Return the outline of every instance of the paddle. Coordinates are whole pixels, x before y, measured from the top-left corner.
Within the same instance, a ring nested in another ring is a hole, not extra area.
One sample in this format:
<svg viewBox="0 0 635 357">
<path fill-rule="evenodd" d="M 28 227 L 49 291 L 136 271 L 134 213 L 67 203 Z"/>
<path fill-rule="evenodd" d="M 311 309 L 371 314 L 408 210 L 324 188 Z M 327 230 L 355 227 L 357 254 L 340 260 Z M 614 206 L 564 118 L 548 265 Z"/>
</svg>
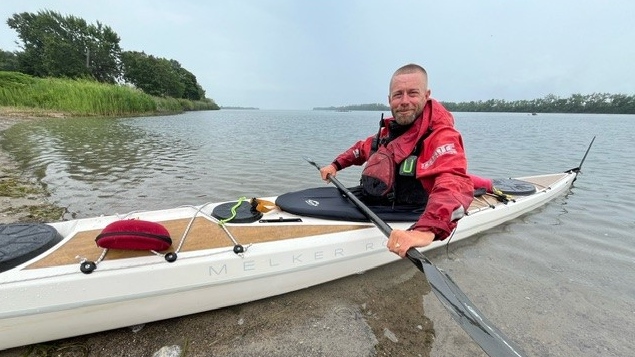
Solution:
<svg viewBox="0 0 635 357">
<path fill-rule="evenodd" d="M 581 172 L 581 168 L 592 146 L 596 137 L 597 136 L 594 136 L 591 141 L 580 163 L 577 167 L 571 169 L 564 172 L 572 172 L 579 173 Z"/>
<path fill-rule="evenodd" d="M 517 347 L 503 335 L 501 331 L 490 323 L 446 273 L 441 271 L 435 266 L 420 252 L 411 247 L 407 252 L 408 259 L 415 264 L 420 271 L 424 273 L 433 291 L 442 304 L 451 314 L 454 319 L 483 350 L 487 354 L 492 357 L 522 356 Z M 329 175 L 330 181 L 374 224 L 387 238 L 393 229 L 373 212 L 333 176 Z M 319 166 L 309 158 L 304 159 L 319 170 Z"/>
</svg>

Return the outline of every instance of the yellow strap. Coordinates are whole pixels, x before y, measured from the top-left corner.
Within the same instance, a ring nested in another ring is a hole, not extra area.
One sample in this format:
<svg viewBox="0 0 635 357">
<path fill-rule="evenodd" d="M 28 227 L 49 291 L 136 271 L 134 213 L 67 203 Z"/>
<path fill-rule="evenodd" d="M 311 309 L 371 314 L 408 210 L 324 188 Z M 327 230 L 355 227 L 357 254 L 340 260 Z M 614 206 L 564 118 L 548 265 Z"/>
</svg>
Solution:
<svg viewBox="0 0 635 357">
<path fill-rule="evenodd" d="M 492 187 L 492 194 L 501 202 L 506 203 L 510 201 L 515 202 L 515 200 L 513 196 L 508 194 L 503 193 L 503 192 L 495 187 Z"/>
<path fill-rule="evenodd" d="M 269 201 L 256 198 L 253 198 L 251 203 L 253 207 L 255 202 L 255 204 L 256 210 L 262 213 L 265 213 L 275 209 L 278 208 L 274 203 Z"/>
</svg>

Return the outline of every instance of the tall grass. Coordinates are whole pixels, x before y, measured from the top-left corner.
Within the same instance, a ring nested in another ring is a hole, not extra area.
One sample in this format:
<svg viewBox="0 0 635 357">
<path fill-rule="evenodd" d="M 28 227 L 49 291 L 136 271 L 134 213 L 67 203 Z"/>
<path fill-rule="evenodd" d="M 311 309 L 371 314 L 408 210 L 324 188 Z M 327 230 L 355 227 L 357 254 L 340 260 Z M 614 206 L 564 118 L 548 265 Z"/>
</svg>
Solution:
<svg viewBox="0 0 635 357">
<path fill-rule="evenodd" d="M 198 110 L 215 109 L 216 104 L 212 101 L 200 101 L 194 102 L 182 99 L 153 97 L 137 89 L 127 86 L 106 84 L 84 79 L 75 80 L 56 78 L 38 78 L 15 72 L 6 72 L 0 71 L 0 106 L 6 106 L 22 108 L 34 108 L 62 112 L 76 116 L 112 116 L 145 115 L 181 112 L 185 110 Z"/>
</svg>

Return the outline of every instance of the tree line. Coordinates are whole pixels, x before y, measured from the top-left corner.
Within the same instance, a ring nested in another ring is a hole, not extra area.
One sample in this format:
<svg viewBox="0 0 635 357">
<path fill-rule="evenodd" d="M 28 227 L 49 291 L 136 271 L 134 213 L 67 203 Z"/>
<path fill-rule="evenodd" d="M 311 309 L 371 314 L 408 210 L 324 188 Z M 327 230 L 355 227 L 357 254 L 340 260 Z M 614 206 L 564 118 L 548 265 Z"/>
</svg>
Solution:
<svg viewBox="0 0 635 357">
<path fill-rule="evenodd" d="M 596 93 L 586 95 L 580 94 L 574 94 L 568 98 L 564 98 L 551 94 L 539 99 L 527 100 L 508 101 L 501 99 L 492 99 L 484 101 L 474 101 L 457 103 L 453 102 L 442 102 L 449 111 L 460 112 L 514 112 L 537 113 L 584 113 L 607 114 L 635 114 L 635 96 L 622 94 Z"/>
<path fill-rule="evenodd" d="M 507 101 L 503 99 L 491 99 L 483 101 L 455 102 L 444 101 L 440 102 L 450 111 L 455 112 L 510 112 L 533 113 L 582 113 L 605 114 L 635 114 L 635 97 L 623 94 L 594 93 L 588 95 L 574 94 L 568 98 L 564 98 L 551 94 L 539 99 L 527 100 Z M 377 103 L 368 104 L 322 107 L 316 107 L 312 110 L 353 111 L 389 111 L 390 107 Z"/>
<path fill-rule="evenodd" d="M 99 82 L 113 84 L 121 83 L 130 84 L 148 94 L 155 96 L 210 102 L 218 109 L 217 105 L 205 97 L 205 91 L 197 81 L 196 76 L 186 69 L 176 60 L 157 57 L 141 51 L 124 51 L 120 46 L 120 38 L 110 27 L 98 22 L 91 24 L 80 18 L 73 16 L 64 16 L 56 12 L 46 10 L 35 13 L 26 12 L 12 15 L 7 21 L 7 25 L 17 32 L 19 41 L 16 41 L 21 50 L 11 52 L 0 49 L 0 70 L 19 72 L 38 77 L 53 77 L 75 79 L 91 79 Z"/>
</svg>

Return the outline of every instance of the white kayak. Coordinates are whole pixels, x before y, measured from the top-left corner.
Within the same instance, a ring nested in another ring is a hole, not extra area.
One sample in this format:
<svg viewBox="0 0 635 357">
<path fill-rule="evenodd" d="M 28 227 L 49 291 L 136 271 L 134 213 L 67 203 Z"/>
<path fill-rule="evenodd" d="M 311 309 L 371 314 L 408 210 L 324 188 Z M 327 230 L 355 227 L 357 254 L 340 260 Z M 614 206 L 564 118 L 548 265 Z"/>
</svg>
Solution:
<svg viewBox="0 0 635 357">
<path fill-rule="evenodd" d="M 227 211 L 227 207 L 239 209 L 245 205 L 239 201 L 208 204 L 81 219 L 45 224 L 20 224 L 0 225 L 0 262 L 2 249 L 11 246 L 11 240 L 28 241 L 30 236 L 41 241 L 47 236 L 51 242 L 36 248 L 17 248 L 0 268 L 0 350 L 35 343 L 91 333 L 222 308 L 297 290 L 365 271 L 398 260 L 398 256 L 386 250 L 386 236 L 369 221 L 320 218 L 290 212 L 277 206 L 264 213 L 254 211 L 254 216 L 241 219 L 230 209 L 232 219 L 217 215 L 217 211 Z M 511 197 L 507 202 L 487 193 L 475 198 L 465 217 L 460 220 L 450 242 L 456 242 L 525 214 L 568 192 L 579 171 L 577 168 L 561 173 L 523 177 L 508 181 L 532 190 Z M 115 222 L 132 219 L 157 223 L 167 231 L 173 242 L 163 251 L 120 249 L 104 249 L 96 245 L 96 237 Z M 415 222 L 388 220 L 393 228 L 406 229 Z M 266 202 L 278 203 L 278 197 L 266 197 L 254 201 L 266 206 Z M 313 207 L 319 207 L 320 197 L 303 201 Z M 441 241 L 420 250 L 425 251 L 447 244 Z"/>
</svg>

